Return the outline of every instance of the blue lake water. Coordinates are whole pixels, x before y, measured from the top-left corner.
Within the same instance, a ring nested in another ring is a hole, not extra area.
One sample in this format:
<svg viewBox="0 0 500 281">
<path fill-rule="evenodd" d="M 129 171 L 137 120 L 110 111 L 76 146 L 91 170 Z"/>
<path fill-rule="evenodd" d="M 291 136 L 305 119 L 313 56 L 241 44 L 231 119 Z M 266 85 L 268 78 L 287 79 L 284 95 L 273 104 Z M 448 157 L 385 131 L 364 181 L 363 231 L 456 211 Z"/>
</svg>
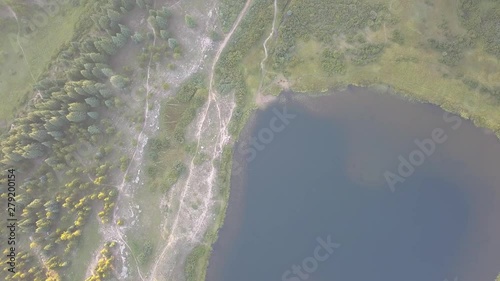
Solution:
<svg viewBox="0 0 500 281">
<path fill-rule="evenodd" d="M 500 143 L 495 136 L 455 116 L 446 114 L 436 106 L 409 102 L 380 90 L 350 87 L 326 96 L 309 97 L 289 93 L 263 111 L 258 111 L 245 130 L 236 146 L 234 158 L 235 169 L 242 169 L 232 177 L 231 193 L 226 219 L 214 248 L 207 275 L 208 281 L 276 281 L 280 280 L 345 281 L 493 281 L 500 271 Z"/>
</svg>

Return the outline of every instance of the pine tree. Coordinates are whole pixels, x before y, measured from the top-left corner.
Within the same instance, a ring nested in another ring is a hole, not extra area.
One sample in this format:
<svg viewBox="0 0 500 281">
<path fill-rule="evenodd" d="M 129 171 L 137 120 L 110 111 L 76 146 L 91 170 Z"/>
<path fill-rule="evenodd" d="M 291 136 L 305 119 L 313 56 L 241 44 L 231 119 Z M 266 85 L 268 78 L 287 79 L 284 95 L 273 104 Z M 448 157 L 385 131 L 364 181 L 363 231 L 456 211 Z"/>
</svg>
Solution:
<svg viewBox="0 0 500 281">
<path fill-rule="evenodd" d="M 88 105 L 84 103 L 72 103 L 68 105 L 68 110 L 72 112 L 80 111 L 82 112 L 86 112 L 88 109 Z"/>
<path fill-rule="evenodd" d="M 108 98 L 112 96 L 112 94 L 110 90 L 106 89 L 102 89 L 100 90 L 99 91 L 100 95 L 104 98 Z"/>
<path fill-rule="evenodd" d="M 47 122 L 49 123 L 46 123 L 43 125 L 44 127 L 49 133 L 49 135 L 51 131 L 55 131 L 61 128 L 58 127 L 51 124 L 53 123 Z M 67 123 L 67 120 L 66 121 Z"/>
<path fill-rule="evenodd" d="M 65 135 L 62 132 L 58 131 L 51 131 L 47 133 L 50 134 L 55 140 L 59 140 Z"/>
<path fill-rule="evenodd" d="M 81 74 L 79 69 L 74 68 L 70 68 L 66 73 L 68 79 L 72 81 L 78 81 L 84 78 Z"/>
<path fill-rule="evenodd" d="M 106 30 L 110 28 L 110 25 L 111 21 L 109 17 L 105 16 L 101 16 L 101 18 L 99 20 L 99 27 L 104 30 Z"/>
<path fill-rule="evenodd" d="M 76 123 L 81 122 L 86 120 L 87 116 L 86 112 L 80 111 L 73 111 L 75 112 L 70 112 L 66 117 L 69 121 L 74 122 Z"/>
<path fill-rule="evenodd" d="M 107 9 L 107 14 L 109 18 L 112 22 L 118 23 L 121 19 L 122 15 L 116 11 L 109 9 Z"/>
<path fill-rule="evenodd" d="M 115 45 L 119 48 L 123 47 L 126 43 L 127 41 L 127 37 L 126 37 L 122 34 L 121 33 L 117 33 L 116 35 L 112 37 L 112 40 Z"/>
<path fill-rule="evenodd" d="M 114 104 L 115 103 L 111 100 L 109 99 L 105 101 L 105 105 L 109 108 L 111 108 Z"/>
<path fill-rule="evenodd" d="M 108 78 L 102 71 L 100 68 L 96 67 L 92 69 L 92 75 L 101 80 L 104 80 Z"/>
<path fill-rule="evenodd" d="M 84 69 L 85 70 L 81 70 L 80 72 L 84 78 L 89 79 L 93 79 L 95 78 L 90 70 Z"/>
<path fill-rule="evenodd" d="M 93 108 L 98 107 L 100 104 L 99 100 L 95 97 L 90 97 L 85 99 L 85 102 Z"/>
<path fill-rule="evenodd" d="M 108 38 L 102 38 L 102 39 L 98 41 L 95 43 L 96 47 L 101 53 L 105 53 L 109 55 L 113 55 L 117 53 L 116 47 L 112 40 Z"/>
<path fill-rule="evenodd" d="M 14 163 L 19 161 L 23 159 L 22 155 L 19 152 L 15 151 L 13 147 L 2 144 L 3 148 L 2 147 L 2 152 L 4 156 L 5 159 L 2 160 L 1 163 L 8 164 L 14 162 Z"/>
<path fill-rule="evenodd" d="M 121 33 L 127 38 L 131 36 L 132 34 L 131 30 L 126 26 L 121 24 L 119 24 L 120 30 Z"/>
<path fill-rule="evenodd" d="M 92 119 L 97 120 L 99 116 L 98 112 L 88 112 L 87 115 L 92 118 Z"/>
<path fill-rule="evenodd" d="M 89 126 L 87 130 L 88 130 L 89 133 L 93 135 L 100 134 L 101 132 L 97 126 L 96 125 L 93 125 Z"/>
<path fill-rule="evenodd" d="M 90 58 L 96 63 L 106 63 L 108 60 L 108 58 L 104 55 L 100 53 L 92 53 L 88 55 L 90 56 Z"/>
<path fill-rule="evenodd" d="M 141 43 L 144 39 L 143 35 L 140 33 L 136 32 L 132 37 L 132 40 L 136 43 L 138 44 Z"/>
<path fill-rule="evenodd" d="M 54 126 L 58 128 L 60 128 L 66 125 L 67 124 L 67 120 L 62 116 L 53 116 L 48 122 Z"/>
<path fill-rule="evenodd" d="M 24 153 L 21 155 L 25 158 L 29 159 L 33 159 L 38 158 L 44 155 L 45 148 L 39 143 L 31 143 L 33 144 L 29 144 L 23 148 Z"/>
<path fill-rule="evenodd" d="M 114 71 L 113 73 L 112 69 L 108 68 L 104 68 L 100 70 L 104 73 L 102 74 L 104 74 L 108 77 L 110 77 L 114 75 Z"/>
<path fill-rule="evenodd" d="M 75 88 L 74 86 L 74 91 L 78 93 L 81 96 L 86 96 L 89 94 L 81 87 L 76 86 Z"/>
<path fill-rule="evenodd" d="M 94 67 L 94 63 L 85 63 L 84 66 L 85 69 L 88 70 L 92 70 Z"/>
<path fill-rule="evenodd" d="M 115 87 L 119 89 L 124 89 L 128 84 L 129 83 L 128 79 L 125 78 L 119 75 L 115 75 L 110 78 L 110 80 L 111 84 Z"/>
<path fill-rule="evenodd" d="M 48 139 L 49 137 L 48 132 L 44 129 L 37 129 L 35 130 L 29 134 L 30 137 L 35 140 L 39 142 L 42 142 Z"/>
<path fill-rule="evenodd" d="M 35 107 L 38 109 L 51 110 L 56 110 L 61 108 L 61 106 L 60 102 L 55 99 L 48 99 L 43 102 L 36 104 L 35 103 Z"/>
<path fill-rule="evenodd" d="M 93 42 L 93 40 L 89 38 L 88 38 L 81 44 L 82 52 L 83 53 L 92 53 L 97 52 L 97 50 L 94 45 Z"/>
<path fill-rule="evenodd" d="M 86 80 L 86 81 L 81 82 L 82 88 L 87 94 L 88 95 L 96 95 L 98 94 L 98 90 L 94 81 Z"/>
<path fill-rule="evenodd" d="M 42 142 L 42 146 L 43 145 L 49 148 L 53 147 L 53 142 L 49 140 L 49 141 Z"/>
</svg>

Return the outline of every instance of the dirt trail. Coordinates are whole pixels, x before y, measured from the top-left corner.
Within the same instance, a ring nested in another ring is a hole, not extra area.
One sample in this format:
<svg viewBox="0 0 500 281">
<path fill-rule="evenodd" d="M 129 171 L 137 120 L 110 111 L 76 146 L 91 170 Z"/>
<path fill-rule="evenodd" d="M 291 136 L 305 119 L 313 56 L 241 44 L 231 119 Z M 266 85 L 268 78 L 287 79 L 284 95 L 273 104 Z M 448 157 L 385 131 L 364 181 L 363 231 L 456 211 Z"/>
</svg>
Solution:
<svg viewBox="0 0 500 281">
<path fill-rule="evenodd" d="M 137 138 L 137 143 L 135 149 L 128 166 L 124 173 L 123 178 L 121 184 L 117 187 L 119 192 L 119 196 L 122 195 L 123 197 L 123 192 L 126 185 L 126 179 L 132 165 L 136 159 L 136 155 L 139 155 L 139 161 L 142 157 L 143 152 L 146 142 L 147 144 L 147 136 L 145 136 L 145 130 L 147 126 L 148 117 L 149 111 L 149 94 L 151 90 L 150 87 L 150 77 L 153 54 L 150 54 L 147 70 L 146 81 L 145 85 L 146 87 L 146 94 L 144 109 L 144 121 L 140 132 Z M 130 246 L 123 237 L 121 232 L 117 226 L 116 222 L 117 218 L 116 211 L 117 213 L 118 208 L 115 208 L 113 218 L 114 221 L 112 223 L 114 230 L 114 232 L 121 242 L 126 246 L 133 258 L 135 263 L 136 269 L 138 273 L 141 280 L 144 281 L 144 278 L 140 269 L 139 263 L 132 250 Z M 152 45 L 155 46 L 156 45 L 157 35 L 152 25 L 148 21 L 148 27 L 152 30 L 153 34 L 153 41 Z M 117 202 L 119 199 L 117 197 Z"/>
<path fill-rule="evenodd" d="M 214 165 L 214 161 L 216 157 L 221 155 L 224 146 L 230 139 L 227 129 L 234 107 L 230 112 L 228 120 L 224 121 L 221 117 L 221 111 L 217 97 L 217 92 L 214 88 L 214 81 L 215 69 L 221 55 L 227 44 L 246 13 L 252 1 L 253 0 L 247 0 L 247 1 L 243 9 L 240 13 L 234 25 L 223 41 L 216 54 L 210 71 L 209 90 L 209 99 L 207 109 L 208 110 L 212 101 L 214 102 L 217 108 L 220 132 L 218 145 L 214 148 L 212 161 L 211 162 L 212 167 L 211 168 L 210 176 L 207 182 L 210 186 L 209 193 L 206 198 L 208 199 L 212 198 L 213 184 L 216 174 L 216 169 Z M 193 231 L 191 237 L 193 240 L 197 236 L 201 226 L 206 217 L 209 200 L 205 200 L 202 216 L 198 218 L 195 229 Z M 207 114 L 204 114 L 201 124 L 198 129 L 197 135 L 198 139 L 197 152 L 195 155 L 198 154 L 202 127 L 206 120 Z M 194 164 L 194 159 L 193 157 L 190 167 Z"/>
<path fill-rule="evenodd" d="M 269 95 L 264 95 L 263 92 L 267 87 L 264 87 L 264 82 L 267 72 L 265 68 L 265 63 L 268 58 L 268 52 L 267 45 L 268 41 L 272 38 L 276 31 L 276 22 L 278 9 L 277 4 L 277 0 L 274 0 L 274 14 L 271 31 L 269 35 L 265 40 L 263 44 L 264 53 L 265 55 L 260 64 L 261 73 L 261 77 L 258 89 L 255 98 L 255 103 L 260 107 L 264 107 L 271 102 L 275 100 L 276 97 Z"/>
<path fill-rule="evenodd" d="M 122 196 L 130 196 L 125 190 L 127 183 L 127 177 L 133 164 L 134 164 L 136 159 L 141 160 L 145 145 L 147 142 L 147 136 L 145 136 L 145 132 L 148 122 L 149 108 L 150 78 L 152 59 L 153 55 L 150 54 L 147 70 L 145 88 L 146 86 L 146 97 L 144 107 L 144 121 L 140 132 L 137 138 L 137 143 L 129 163 L 122 177 L 121 183 L 117 186 L 118 194 L 116 202 L 120 202 Z M 140 269 L 139 263 L 130 246 L 123 237 L 122 231 L 118 228 L 117 223 L 119 207 L 115 207 L 113 214 L 113 221 L 106 225 L 102 228 L 103 238 L 104 242 L 111 241 L 117 241 L 126 247 L 134 260 L 136 270 L 141 280 L 145 280 Z M 97 263 L 98 258 L 96 256 L 87 269 L 87 277 L 91 274 Z M 152 45 L 155 46 L 157 38 L 155 30 L 148 21 L 148 27 L 153 31 L 153 41 Z M 121 256 L 123 264 L 125 264 L 125 256 L 122 252 Z"/>
<path fill-rule="evenodd" d="M 265 67 L 265 63 L 268 58 L 268 54 L 267 45 L 268 41 L 271 39 L 275 32 L 275 28 L 278 8 L 277 7 L 277 0 L 274 0 L 274 14 L 271 31 L 269 35 L 265 40 L 263 44 L 263 45 L 265 56 L 261 62 L 260 64 L 261 72 L 261 78 L 259 86 L 258 94 L 261 94 L 261 92 L 263 85 L 264 80 L 266 73 Z"/>
<path fill-rule="evenodd" d="M 248 0 L 240 13 L 232 28 L 220 45 L 215 55 L 210 69 L 208 99 L 195 122 L 195 132 L 193 137 L 197 145 L 194 155 L 189 164 L 188 174 L 186 179 L 173 186 L 168 205 L 174 206 L 179 205 L 172 215 L 173 221 L 164 227 L 167 234 L 166 243 L 162 246 L 160 254 L 152 268 L 149 280 L 154 280 L 161 274 L 161 279 L 174 280 L 180 279 L 183 272 L 183 262 L 189 251 L 196 243 L 200 243 L 207 228 L 211 222 L 210 218 L 215 216 L 213 207 L 215 202 L 213 195 L 216 187 L 217 163 L 222 153 L 223 148 L 230 139 L 228 131 L 228 125 L 235 107 L 234 95 L 219 96 L 214 85 L 215 69 L 221 55 L 236 29 L 239 25 L 253 0 Z M 195 162 L 195 157 L 201 154 L 207 155 L 209 160 L 200 164 Z M 161 263 L 162 267 L 161 273 L 158 269 Z"/>
</svg>

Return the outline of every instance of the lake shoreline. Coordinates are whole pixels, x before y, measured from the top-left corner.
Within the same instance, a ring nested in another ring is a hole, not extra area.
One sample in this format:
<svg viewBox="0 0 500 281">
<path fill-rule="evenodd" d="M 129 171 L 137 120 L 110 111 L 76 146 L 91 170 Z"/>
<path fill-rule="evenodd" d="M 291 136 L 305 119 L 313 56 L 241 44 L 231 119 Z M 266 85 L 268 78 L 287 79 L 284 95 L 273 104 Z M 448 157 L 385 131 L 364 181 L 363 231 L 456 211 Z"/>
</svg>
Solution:
<svg viewBox="0 0 500 281">
<path fill-rule="evenodd" d="M 255 125 L 255 118 L 260 112 L 280 103 L 283 99 L 290 98 L 299 101 L 303 99 L 307 99 L 312 97 L 325 96 L 331 96 L 331 95 L 354 86 L 355 87 L 365 89 L 372 89 L 375 87 L 358 87 L 354 85 L 326 91 L 312 95 L 288 91 L 284 91 L 278 96 L 277 101 L 270 103 L 263 109 L 258 109 L 253 111 L 250 118 L 246 123 L 245 126 L 233 148 L 231 154 L 234 154 L 235 151 L 239 142 L 249 137 L 249 133 Z M 223 210 L 220 214 L 221 217 L 219 225 L 214 225 L 215 235 L 210 237 L 214 238 L 218 237 L 218 230 L 223 230 L 223 229 L 227 222 L 226 215 L 230 216 L 233 214 L 226 214 L 231 208 L 229 205 L 233 192 L 238 196 L 242 197 L 241 190 L 235 190 L 232 186 L 234 182 L 243 180 L 241 179 L 236 179 L 232 174 L 230 183 L 231 187 L 228 186 L 227 198 L 223 198 L 224 204 Z M 378 90 L 385 90 L 392 95 L 397 96 L 406 101 L 407 101 L 407 96 L 398 94 L 395 90 L 390 87 L 379 86 Z M 218 239 L 214 239 L 213 247 L 217 247 L 217 243 Z M 233 170 L 233 165 L 231 165 L 231 175 Z M 412 102 L 419 101 L 417 100 L 409 100 Z M 207 271 L 210 271 L 210 261 L 209 266 Z M 432 104 L 427 102 L 424 104 Z M 231 159 L 232 163 L 235 159 Z M 232 209 L 230 213 L 234 213 Z M 212 248 L 212 252 L 216 249 Z M 211 258 L 213 253 L 211 253 L 210 258 Z M 240 158 L 239 162 L 241 162 Z"/>
</svg>

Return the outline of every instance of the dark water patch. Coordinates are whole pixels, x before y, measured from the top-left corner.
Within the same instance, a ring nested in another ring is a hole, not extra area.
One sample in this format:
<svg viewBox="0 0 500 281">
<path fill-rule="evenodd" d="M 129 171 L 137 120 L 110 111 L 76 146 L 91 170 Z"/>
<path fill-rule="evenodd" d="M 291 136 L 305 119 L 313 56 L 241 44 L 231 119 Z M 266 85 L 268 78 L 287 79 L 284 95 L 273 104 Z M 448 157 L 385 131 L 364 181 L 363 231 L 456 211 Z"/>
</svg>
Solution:
<svg viewBox="0 0 500 281">
<path fill-rule="evenodd" d="M 373 90 L 351 87 L 328 96 L 311 97 L 289 94 L 285 100 L 257 113 L 237 144 L 234 161 L 242 172 L 233 177 L 228 212 L 210 261 L 207 280 L 269 281 L 273 280 L 412 281 L 432 280 L 493 281 L 500 270 L 500 224 L 497 219 L 500 212 L 500 144 L 494 136 L 485 134 L 469 122 L 445 113 L 436 106 L 411 103 L 385 93 L 377 93 Z M 421 148 L 416 144 L 432 140 L 435 129 L 441 129 L 443 142 L 436 143 L 433 152 L 424 155 L 423 163 L 413 166 L 414 171 L 391 191 L 384 175 L 389 171 L 397 175 L 401 157 L 407 160 Z M 270 125 L 273 119 L 281 120 L 284 112 L 294 116 L 280 131 Z M 340 246 L 329 252 L 322 245 L 329 239 Z"/>
</svg>

